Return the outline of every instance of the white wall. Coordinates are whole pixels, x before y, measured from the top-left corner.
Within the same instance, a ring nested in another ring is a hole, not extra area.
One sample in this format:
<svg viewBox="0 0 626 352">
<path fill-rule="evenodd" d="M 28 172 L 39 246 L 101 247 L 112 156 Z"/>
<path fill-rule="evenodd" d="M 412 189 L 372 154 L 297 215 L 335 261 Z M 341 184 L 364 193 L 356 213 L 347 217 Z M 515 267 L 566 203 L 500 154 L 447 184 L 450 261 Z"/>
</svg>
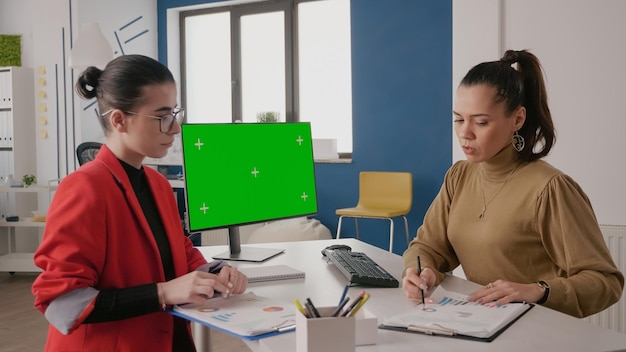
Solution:
<svg viewBox="0 0 626 352">
<path fill-rule="evenodd" d="M 455 89 L 464 73 L 473 65 L 482 61 L 498 59 L 505 49 L 530 49 L 540 58 L 546 71 L 550 102 L 558 134 L 557 143 L 547 160 L 576 179 L 590 197 L 601 223 L 626 224 L 626 188 L 621 181 L 626 179 L 626 161 L 620 149 L 626 122 L 621 102 L 626 80 L 626 69 L 620 60 L 626 56 L 626 45 L 622 35 L 626 32 L 626 23 L 619 17 L 626 12 L 626 0 L 604 0 L 600 2 L 592 0 L 453 0 L 453 80 L 451 89 Z M 32 67 L 46 66 L 48 114 L 46 126 L 38 125 L 35 137 L 44 128 L 49 131 L 47 140 L 37 137 L 38 175 L 43 180 L 57 174 L 57 163 L 66 169 L 65 159 L 69 160 L 68 168 L 73 169 L 73 147 L 63 150 L 59 159 L 56 152 L 56 110 L 63 121 L 66 107 L 70 115 L 73 106 L 77 117 L 69 120 L 76 124 L 77 141 L 102 139 L 93 109 L 82 111 L 86 103 L 72 97 L 71 87 L 77 74 L 69 70 L 55 82 L 55 68 L 62 72 L 69 53 L 69 30 L 75 31 L 81 22 L 97 21 L 118 56 L 122 48 L 125 53 L 140 53 L 156 57 L 156 0 L 121 1 L 72 0 L 71 5 L 65 0 L 0 0 L 0 34 L 22 34 L 23 44 L 23 66 Z M 137 33 L 145 28 L 149 31 L 139 39 L 124 43 L 130 31 Z M 464 158 L 454 138 L 453 160 Z M 138 21 L 124 29 L 119 28 L 140 17 Z M 67 127 L 61 126 L 62 133 Z"/>
<path fill-rule="evenodd" d="M 103 141 L 104 137 L 96 117 L 95 106 L 87 107 L 91 102 L 84 101 L 75 95 L 73 88 L 76 79 L 81 72 L 67 68 L 71 45 L 78 38 L 80 24 L 87 22 L 97 22 L 114 50 L 114 57 L 123 54 L 143 54 L 157 59 L 157 19 L 156 0 L 136 0 L 132 1 L 112 0 L 108 1 L 86 0 L 0 0 L 0 34 L 22 34 L 22 66 L 34 68 L 36 88 L 35 95 L 37 108 L 44 102 L 48 110 L 44 112 L 37 109 L 36 130 L 30 138 L 37 138 L 37 175 L 40 180 L 54 179 L 73 171 L 75 166 L 75 147 L 82 141 Z M 46 138 L 39 136 L 44 129 L 48 133 Z M 45 79 L 46 85 L 38 85 L 40 78 Z M 40 120 L 43 116 L 47 120 L 44 125 Z M 45 91 L 45 98 L 39 95 L 40 91 Z"/>
<path fill-rule="evenodd" d="M 470 67 L 482 61 L 497 60 L 506 49 L 529 49 L 539 57 L 546 72 L 549 101 L 557 131 L 557 143 L 546 160 L 571 176 L 580 184 L 590 198 L 600 223 L 626 225 L 626 159 L 621 149 L 626 129 L 626 114 L 623 105 L 626 77 L 626 69 L 622 61 L 626 54 L 626 23 L 622 18 L 626 10 L 626 0 L 604 0 L 600 2 L 592 0 L 454 0 L 453 5 L 454 10 L 453 73 L 453 90 Z M 455 161 L 464 158 L 454 137 L 453 157 Z M 496 28 L 501 28 L 499 36 L 492 33 Z"/>
</svg>

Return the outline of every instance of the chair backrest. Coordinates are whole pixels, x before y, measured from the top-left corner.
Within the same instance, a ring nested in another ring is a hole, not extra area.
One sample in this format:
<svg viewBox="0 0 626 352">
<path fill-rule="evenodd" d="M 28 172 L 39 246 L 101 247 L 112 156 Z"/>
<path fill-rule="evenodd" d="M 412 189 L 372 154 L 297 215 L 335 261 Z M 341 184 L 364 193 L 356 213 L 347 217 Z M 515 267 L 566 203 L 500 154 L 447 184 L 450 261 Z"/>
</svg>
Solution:
<svg viewBox="0 0 626 352">
<path fill-rule="evenodd" d="M 102 145 L 102 143 L 96 142 L 83 142 L 77 147 L 76 152 L 79 163 L 80 166 L 87 162 L 95 159 L 95 157 Z"/>
<path fill-rule="evenodd" d="M 412 202 L 412 173 L 408 172 L 380 172 L 366 171 L 359 174 L 359 199 L 358 206 L 370 208 L 392 209 L 405 210 L 407 214 L 411 210 Z"/>
</svg>

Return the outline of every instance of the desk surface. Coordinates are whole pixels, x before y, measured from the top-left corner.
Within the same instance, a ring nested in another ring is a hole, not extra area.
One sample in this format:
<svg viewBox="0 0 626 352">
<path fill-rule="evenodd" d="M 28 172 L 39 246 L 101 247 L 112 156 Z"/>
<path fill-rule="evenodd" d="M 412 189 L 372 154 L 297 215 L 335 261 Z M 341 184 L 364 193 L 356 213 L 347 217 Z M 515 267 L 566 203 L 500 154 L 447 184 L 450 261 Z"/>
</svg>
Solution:
<svg viewBox="0 0 626 352">
<path fill-rule="evenodd" d="M 436 336 L 431 336 L 382 330 L 378 330 L 378 343 L 374 345 L 357 347 L 355 351 L 392 351 L 396 352 L 415 351 L 417 346 L 426 351 L 434 350 L 449 351 L 483 351 L 626 351 L 626 335 L 591 324 L 587 322 L 541 306 L 536 306 L 492 342 L 479 342 Z M 261 263 L 231 262 L 231 265 L 239 267 L 285 264 L 306 272 L 306 279 L 300 279 L 250 284 L 248 290 L 259 295 L 292 301 L 296 298 L 303 300 L 308 296 L 319 306 L 336 305 L 347 280 L 332 264 L 327 263 L 320 251 L 328 245 L 341 243 L 349 245 L 355 251 L 364 252 L 398 279 L 401 280 L 402 257 L 354 239 L 308 241 L 254 244 L 249 246 L 272 248 L 284 248 L 286 252 Z M 405 296 L 402 288 L 380 288 L 368 287 L 367 291 L 371 296 L 366 306 L 379 320 L 393 313 L 414 307 L 414 303 L 410 302 Z M 254 351 L 289 352 L 295 351 L 295 333 L 291 333 L 251 342 L 248 344 Z M 479 285 L 451 276 L 444 281 L 445 288 L 458 292 L 469 293 Z M 198 247 L 204 256 L 208 258 L 224 251 L 226 246 Z M 350 287 L 348 295 L 354 297 L 363 287 Z"/>
</svg>

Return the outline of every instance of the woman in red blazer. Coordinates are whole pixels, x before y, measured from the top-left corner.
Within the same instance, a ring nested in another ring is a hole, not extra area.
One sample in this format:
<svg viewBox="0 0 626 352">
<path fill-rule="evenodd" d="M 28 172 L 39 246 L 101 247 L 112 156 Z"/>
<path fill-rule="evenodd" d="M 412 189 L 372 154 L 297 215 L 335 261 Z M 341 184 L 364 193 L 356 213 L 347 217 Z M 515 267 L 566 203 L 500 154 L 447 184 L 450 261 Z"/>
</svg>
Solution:
<svg viewBox="0 0 626 352">
<path fill-rule="evenodd" d="M 181 226 L 175 198 L 167 180 L 153 169 L 141 166 L 145 157 L 161 158 L 166 155 L 179 131 L 184 110 L 176 107 L 177 94 L 175 81 L 170 71 L 156 60 L 140 55 L 125 55 L 112 60 L 103 71 L 91 66 L 81 74 L 76 85 L 77 93 L 86 99 L 97 98 L 106 140 L 95 160 L 84 165 L 61 182 L 51 203 L 42 243 L 35 255 L 35 264 L 43 270 L 32 286 L 36 306 L 51 323 L 45 351 L 195 351 L 188 322 L 162 311 L 169 305 L 191 302 L 200 303 L 218 293 L 225 295 L 243 293 L 248 285 L 245 275 L 219 261 L 208 263 L 185 236 Z"/>
</svg>

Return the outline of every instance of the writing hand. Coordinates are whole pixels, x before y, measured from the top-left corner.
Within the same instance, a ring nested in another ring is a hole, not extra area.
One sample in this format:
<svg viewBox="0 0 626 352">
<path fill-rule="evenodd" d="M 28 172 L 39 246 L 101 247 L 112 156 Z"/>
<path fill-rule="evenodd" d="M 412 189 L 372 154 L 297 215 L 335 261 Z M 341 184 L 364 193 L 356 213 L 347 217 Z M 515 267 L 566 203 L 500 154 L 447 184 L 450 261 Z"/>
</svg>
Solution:
<svg viewBox="0 0 626 352">
<path fill-rule="evenodd" d="M 160 299 L 160 303 L 164 303 L 168 305 L 191 303 L 197 303 L 202 304 L 209 298 L 213 297 L 216 291 L 226 294 L 230 293 L 229 282 L 218 277 L 217 275 L 200 271 L 194 271 L 169 281 L 156 284 Z"/>
<path fill-rule="evenodd" d="M 402 281 L 402 286 L 407 297 L 411 301 L 422 303 L 422 289 L 425 296 L 425 303 L 433 303 L 433 300 L 429 297 L 433 290 L 436 279 L 435 273 L 428 268 L 424 268 L 420 276 L 417 273 L 417 268 L 407 268 Z"/>
<path fill-rule="evenodd" d="M 230 290 L 229 294 L 239 294 L 244 293 L 247 287 L 248 281 L 247 276 L 236 268 L 228 266 L 224 266 L 219 272 L 218 276 L 222 281 L 230 285 Z"/>
</svg>

